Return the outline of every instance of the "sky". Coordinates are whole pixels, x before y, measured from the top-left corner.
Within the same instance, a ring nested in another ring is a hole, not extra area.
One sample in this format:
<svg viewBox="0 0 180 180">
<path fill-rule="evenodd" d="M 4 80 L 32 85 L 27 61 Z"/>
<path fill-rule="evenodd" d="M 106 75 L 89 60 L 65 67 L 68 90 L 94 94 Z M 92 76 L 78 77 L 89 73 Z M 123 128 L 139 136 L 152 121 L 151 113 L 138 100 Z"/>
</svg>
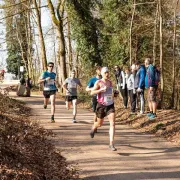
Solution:
<svg viewBox="0 0 180 180">
<path fill-rule="evenodd" d="M 52 33 L 49 31 L 52 27 L 52 25 L 49 12 L 47 8 L 42 8 L 42 23 L 43 33 L 45 34 L 44 39 L 45 39 L 45 43 L 47 55 L 47 61 L 53 61 L 54 55 L 54 49 L 52 47 L 54 46 L 55 38 L 47 34 Z M 5 68 L 6 64 L 7 53 L 6 49 L 5 36 L 5 20 L 1 20 L 4 16 L 3 10 L 0 10 L 0 69 Z M 36 35 L 36 39 L 35 39 L 38 46 L 39 46 L 38 42 L 38 33 L 37 28 L 35 29 Z M 0 0 L 0 4 L 2 4 L 4 0 Z M 42 1 L 42 5 L 45 5 L 46 1 L 44 1 L 44 4 Z"/>
</svg>

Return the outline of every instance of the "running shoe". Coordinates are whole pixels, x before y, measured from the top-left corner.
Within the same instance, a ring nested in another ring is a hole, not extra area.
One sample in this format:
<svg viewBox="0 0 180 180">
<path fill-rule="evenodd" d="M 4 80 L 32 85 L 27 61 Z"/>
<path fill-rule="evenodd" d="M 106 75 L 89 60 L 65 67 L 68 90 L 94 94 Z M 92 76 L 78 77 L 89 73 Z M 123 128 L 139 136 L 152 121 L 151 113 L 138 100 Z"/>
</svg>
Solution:
<svg viewBox="0 0 180 180">
<path fill-rule="evenodd" d="M 44 104 L 44 109 L 48 108 L 46 107 L 48 106 Z"/>
<path fill-rule="evenodd" d="M 55 123 L 54 116 L 53 114 L 51 117 L 51 123 Z"/>
<path fill-rule="evenodd" d="M 153 113 L 149 112 L 151 113 L 147 113 L 146 116 L 150 117 Z"/>
<path fill-rule="evenodd" d="M 109 145 L 109 148 L 113 151 L 117 151 L 117 149 L 113 146 L 115 145 Z"/>
<path fill-rule="evenodd" d="M 151 114 L 151 116 L 149 116 L 149 119 L 155 119 L 157 116 L 155 114 Z"/>
<path fill-rule="evenodd" d="M 74 118 L 72 121 L 73 123 L 77 123 L 77 122 Z"/>
<path fill-rule="evenodd" d="M 90 134 L 91 138 L 94 138 L 94 134 L 95 134 L 94 130 L 91 130 Z"/>
</svg>

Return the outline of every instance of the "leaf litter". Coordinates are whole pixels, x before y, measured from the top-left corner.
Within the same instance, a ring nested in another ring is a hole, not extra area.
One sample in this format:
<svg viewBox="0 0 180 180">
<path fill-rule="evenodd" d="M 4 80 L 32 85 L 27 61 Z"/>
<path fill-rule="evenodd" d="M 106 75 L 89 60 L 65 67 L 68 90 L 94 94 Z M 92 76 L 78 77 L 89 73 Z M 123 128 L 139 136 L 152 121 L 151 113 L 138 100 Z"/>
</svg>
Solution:
<svg viewBox="0 0 180 180">
<path fill-rule="evenodd" d="M 79 179 L 78 171 L 71 165 L 67 163 L 65 158 L 61 154 L 55 147 L 51 141 L 50 138 L 54 136 L 51 130 L 46 130 L 40 126 L 37 122 L 32 122 L 30 118 L 31 109 L 25 106 L 23 102 L 8 97 L 8 92 L 0 92 L 0 179 L 3 180 L 68 180 Z"/>
</svg>

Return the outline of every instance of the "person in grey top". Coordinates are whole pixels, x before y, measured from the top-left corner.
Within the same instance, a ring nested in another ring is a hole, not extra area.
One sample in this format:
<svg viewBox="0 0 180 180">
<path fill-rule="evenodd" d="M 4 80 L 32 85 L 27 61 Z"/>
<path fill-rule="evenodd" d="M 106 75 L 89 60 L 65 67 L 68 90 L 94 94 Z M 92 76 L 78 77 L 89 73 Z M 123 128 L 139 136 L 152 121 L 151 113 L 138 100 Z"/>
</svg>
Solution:
<svg viewBox="0 0 180 180">
<path fill-rule="evenodd" d="M 72 122 L 75 123 L 76 123 L 77 106 L 77 86 L 81 86 L 80 87 L 82 91 L 82 85 L 79 79 L 77 78 L 75 78 L 75 71 L 74 69 L 71 73 L 71 77 L 68 78 L 64 81 L 63 86 L 63 87 L 66 91 L 65 102 L 66 100 L 66 107 L 69 111 L 69 109 L 72 103 L 73 109 L 73 117 Z"/>
</svg>

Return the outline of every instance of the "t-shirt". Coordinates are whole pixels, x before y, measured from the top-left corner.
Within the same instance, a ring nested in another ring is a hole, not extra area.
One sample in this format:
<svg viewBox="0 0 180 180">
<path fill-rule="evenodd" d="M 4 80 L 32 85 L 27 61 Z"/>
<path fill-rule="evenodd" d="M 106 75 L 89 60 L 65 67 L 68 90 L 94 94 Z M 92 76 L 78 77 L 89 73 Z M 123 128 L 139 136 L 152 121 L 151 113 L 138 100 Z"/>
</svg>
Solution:
<svg viewBox="0 0 180 180">
<path fill-rule="evenodd" d="M 49 77 L 51 78 L 51 79 L 47 81 L 46 79 L 44 82 L 44 91 L 48 91 L 57 90 L 55 83 L 56 74 L 54 72 L 50 72 L 46 71 L 44 72 L 43 72 L 40 79 L 45 79 Z"/>
<path fill-rule="evenodd" d="M 80 85 L 81 84 L 79 79 L 77 78 L 72 78 L 70 77 L 66 79 L 63 84 L 65 85 L 66 83 L 68 91 L 66 91 L 66 95 L 71 96 L 77 96 L 77 85 Z"/>
<path fill-rule="evenodd" d="M 89 80 L 91 81 L 89 81 L 87 86 L 90 88 L 94 87 L 95 84 L 98 79 L 99 81 L 99 78 L 95 77 L 94 77 Z"/>
<path fill-rule="evenodd" d="M 96 77 L 96 76 L 92 78 L 89 80 L 87 87 L 88 86 L 90 88 L 94 87 L 95 84 L 97 80 L 98 80 L 100 79 Z M 93 95 L 96 96 L 97 96 L 97 94 Z"/>
</svg>

